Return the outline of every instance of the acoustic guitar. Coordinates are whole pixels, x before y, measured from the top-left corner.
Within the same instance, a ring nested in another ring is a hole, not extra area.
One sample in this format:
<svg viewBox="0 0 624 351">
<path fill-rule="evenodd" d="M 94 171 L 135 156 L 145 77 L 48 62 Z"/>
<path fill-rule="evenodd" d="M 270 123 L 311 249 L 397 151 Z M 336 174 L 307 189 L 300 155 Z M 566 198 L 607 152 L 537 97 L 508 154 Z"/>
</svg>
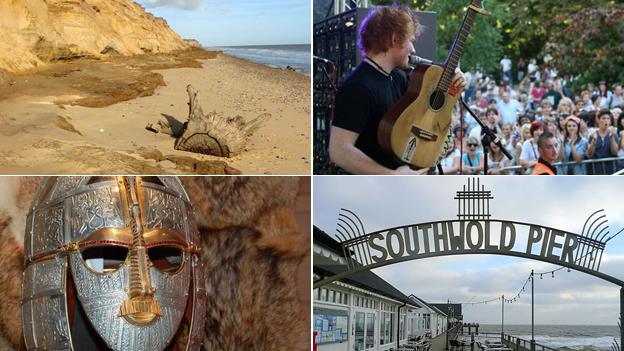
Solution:
<svg viewBox="0 0 624 351">
<path fill-rule="evenodd" d="M 442 148 L 446 142 L 452 120 L 452 109 L 461 96 L 454 88 L 450 86 L 463 51 L 464 45 L 477 13 L 484 15 L 489 15 L 481 6 L 481 0 L 471 0 L 470 4 L 445 63 L 441 65 L 418 64 L 412 72 L 407 92 L 384 114 L 378 128 L 378 142 L 383 150 L 394 155 L 406 164 L 421 168 L 428 168 L 434 166 L 438 160 Z"/>
</svg>

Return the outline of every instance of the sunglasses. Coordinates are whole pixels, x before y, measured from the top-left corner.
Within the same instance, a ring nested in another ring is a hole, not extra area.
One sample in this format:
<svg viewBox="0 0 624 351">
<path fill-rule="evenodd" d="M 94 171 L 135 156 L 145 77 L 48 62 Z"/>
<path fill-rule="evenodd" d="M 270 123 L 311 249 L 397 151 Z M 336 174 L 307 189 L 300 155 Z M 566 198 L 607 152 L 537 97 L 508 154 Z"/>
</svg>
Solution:
<svg viewBox="0 0 624 351">
<path fill-rule="evenodd" d="M 475 144 L 469 143 L 471 144 L 467 144 L 467 146 L 472 147 L 477 147 L 478 145 L 479 144 Z"/>
</svg>

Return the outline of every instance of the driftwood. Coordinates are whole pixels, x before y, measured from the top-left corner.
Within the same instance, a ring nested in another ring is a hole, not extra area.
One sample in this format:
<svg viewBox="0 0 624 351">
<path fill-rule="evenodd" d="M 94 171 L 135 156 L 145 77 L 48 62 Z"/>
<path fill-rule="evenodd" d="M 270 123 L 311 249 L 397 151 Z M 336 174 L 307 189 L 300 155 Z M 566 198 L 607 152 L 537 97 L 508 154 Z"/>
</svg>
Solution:
<svg viewBox="0 0 624 351">
<path fill-rule="evenodd" d="M 179 135 L 173 135 L 178 137 L 174 146 L 176 150 L 180 150 L 224 157 L 231 157 L 236 155 L 243 151 L 247 143 L 248 139 L 258 128 L 271 115 L 267 113 L 261 115 L 250 121 L 245 121 L 243 117 L 239 116 L 225 118 L 217 116 L 216 112 L 204 114 L 201 106 L 199 102 L 199 92 L 189 84 L 186 89 L 189 96 L 189 115 Z M 176 134 L 173 127 L 171 135 Z"/>
</svg>

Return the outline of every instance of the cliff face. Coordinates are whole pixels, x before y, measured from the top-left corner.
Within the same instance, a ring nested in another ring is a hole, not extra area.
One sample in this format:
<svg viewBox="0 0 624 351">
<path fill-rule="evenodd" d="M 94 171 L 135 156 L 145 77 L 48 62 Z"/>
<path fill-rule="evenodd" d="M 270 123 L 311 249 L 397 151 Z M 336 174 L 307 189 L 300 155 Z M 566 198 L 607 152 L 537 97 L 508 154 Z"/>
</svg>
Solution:
<svg viewBox="0 0 624 351">
<path fill-rule="evenodd" d="M 188 48 L 190 45 L 171 29 L 164 19 L 155 17 L 149 13 L 141 6 L 130 0 L 1 0 L 0 5 L 0 68 L 13 73 L 34 68 L 51 61 L 82 57 L 101 57 L 109 55 L 132 55 L 146 53 L 166 52 Z"/>
</svg>

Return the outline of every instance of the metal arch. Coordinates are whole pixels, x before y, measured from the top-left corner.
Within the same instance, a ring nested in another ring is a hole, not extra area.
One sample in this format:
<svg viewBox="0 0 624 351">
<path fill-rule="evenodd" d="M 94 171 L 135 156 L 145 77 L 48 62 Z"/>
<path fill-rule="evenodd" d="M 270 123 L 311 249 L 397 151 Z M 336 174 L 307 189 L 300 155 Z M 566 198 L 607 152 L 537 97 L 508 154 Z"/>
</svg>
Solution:
<svg viewBox="0 0 624 351">
<path fill-rule="evenodd" d="M 594 233 L 600 228 L 604 225 L 606 225 L 605 229 L 606 227 L 608 230 L 608 224 L 607 226 L 608 220 L 609 219 L 605 219 L 605 220 L 599 223 L 594 229 L 590 235 L 590 238 L 596 240 L 602 231 L 597 235 L 594 238 Z M 606 215 L 605 216 L 606 218 Z"/>
<path fill-rule="evenodd" d="M 349 271 L 330 277 L 314 283 L 314 288 L 348 276 L 355 273 L 372 269 L 405 261 L 420 259 L 424 258 L 464 254 L 489 254 L 520 257 L 550 263 L 592 275 L 620 286 L 624 287 L 624 281 L 597 271 L 592 268 L 597 264 L 599 269 L 600 263 L 597 257 L 591 267 L 585 267 L 577 262 L 589 256 L 589 249 L 585 256 L 575 257 L 572 264 L 564 261 L 549 258 L 541 256 L 529 255 L 522 252 L 506 251 L 502 251 L 491 249 L 479 249 L 478 252 L 470 252 L 468 248 L 463 250 L 458 250 L 438 251 L 419 254 L 417 257 L 410 256 L 388 259 L 382 262 L 375 263 L 349 267 Z M 441 220 L 435 221 L 397 226 L 395 227 L 384 229 L 363 235 L 358 239 L 407 227 L 420 226 L 437 223 L 450 222 L 470 222 L 465 220 Z M 489 222 L 508 222 L 514 224 L 529 226 L 534 226 L 537 224 L 524 222 L 496 219 L 483 220 Z M 563 232 L 597 242 L 602 242 L 584 236 L 566 231 Z M 561 230 L 551 227 L 539 225 L 541 228 L 559 231 Z M 598 248 L 593 248 L 591 253 L 604 251 Z M 624 228 L 607 240 L 607 241 L 624 231 Z M 354 240 L 350 240 L 343 243 L 344 247 Z"/>
<path fill-rule="evenodd" d="M 606 214 L 604 214 L 595 219 L 589 227 L 587 232 L 589 233 L 589 232 L 597 221 L 603 218 L 606 218 Z M 591 237 L 595 231 L 595 228 L 590 235 L 586 235 L 586 237 L 591 238 Z M 598 225 L 598 227 L 604 223 L 604 221 Z"/>
<path fill-rule="evenodd" d="M 355 235 L 357 237 L 361 236 L 366 233 L 365 232 L 361 232 L 354 220 L 347 216 L 343 214 L 339 214 L 338 221 L 341 221 L 349 226 L 349 227 Z M 355 231 L 351 226 L 345 219 L 345 218 L 351 222 L 355 228 Z"/>
<path fill-rule="evenodd" d="M 366 234 L 363 224 L 357 215 L 353 212 L 345 208 L 341 208 L 341 210 L 346 212 L 352 215 L 359 223 L 362 230 L 360 233 L 360 229 L 353 219 L 353 218 L 342 213 L 339 214 L 338 220 L 343 222 L 351 228 L 345 220 L 340 217 L 343 217 L 347 219 L 353 224 L 357 231 L 357 238 L 367 235 Z M 364 252 L 363 256 L 365 260 L 365 264 L 368 264 L 372 262 L 370 247 L 366 246 L 367 247 L 361 248 L 358 244 L 358 249 Z M 368 252 L 368 255 L 365 254 Z"/>
<path fill-rule="evenodd" d="M 585 229 L 587 224 L 592 217 L 599 212 L 604 211 L 604 209 L 600 209 L 591 214 L 586 220 L 583 227 L 582 234 L 583 235 L 585 235 Z"/>
<path fill-rule="evenodd" d="M 355 255 L 355 259 L 358 263 L 366 265 L 365 261 L 366 257 L 365 253 L 359 246 L 354 249 Z M 352 230 L 352 229 L 348 223 L 345 222 L 347 221 L 342 220 L 348 227 Z M 345 229 L 340 223 L 337 223 L 337 227 L 338 225 L 346 231 L 346 227 Z M 353 232 L 354 238 L 352 239 L 357 239 L 358 237 Z"/>
<path fill-rule="evenodd" d="M 351 214 L 356 218 L 359 223 L 362 230 L 362 233 L 366 233 L 365 229 L 364 228 L 363 224 L 359 217 L 352 211 L 349 211 L 351 210 L 345 208 L 341 208 L 342 211 L 345 211 Z"/>
<path fill-rule="evenodd" d="M 405 227 L 417 226 L 430 224 L 444 222 L 462 221 L 467 222 L 474 221 L 472 220 L 445 219 L 447 220 L 439 220 L 417 223 L 406 224 L 383 229 L 368 233 L 362 236 L 372 236 L 370 235 L 386 232 L 392 230 L 399 229 Z M 500 222 L 506 222 L 523 225 L 530 226 L 534 226 L 536 225 L 542 228 L 559 231 L 561 231 L 579 236 L 580 237 L 582 236 L 579 234 L 571 233 L 571 232 L 548 226 L 544 225 L 539 225 L 532 223 L 510 220 L 504 219 L 489 219 L 485 220 L 481 220 L 479 221 Z"/>
<path fill-rule="evenodd" d="M 341 241 L 346 241 L 344 234 L 343 234 L 337 230 L 336 231 L 336 236 L 340 238 L 338 239 L 341 239 Z"/>
<path fill-rule="evenodd" d="M 586 251 L 584 250 L 581 251 L 581 254 L 585 254 L 584 259 L 582 263 L 583 267 L 586 263 L 589 265 L 593 259 L 592 251 L 593 252 L 592 248 L 590 248 L 590 245 L 586 245 L 587 249 Z M 597 229 L 599 228 L 606 223 L 608 223 L 608 219 L 605 219 L 596 226 L 590 234 L 586 236 L 588 239 L 595 240 L 594 235 Z M 607 218 L 605 213 L 594 220 L 588 229 L 588 233 L 590 231 L 596 222 L 603 218 Z M 589 256 L 589 262 L 588 264 L 587 260 Z"/>
<path fill-rule="evenodd" d="M 346 232 L 341 234 L 348 237 L 350 241 L 351 240 L 354 239 L 348 234 L 351 234 L 342 224 L 338 223 L 336 223 L 337 227 L 343 228 L 342 229 Z M 336 228 L 336 231 L 340 232 L 338 228 Z"/>
<path fill-rule="evenodd" d="M 362 235 L 359 231 L 359 230 L 356 231 L 346 220 L 339 216 L 338 220 L 337 221 L 341 222 L 346 225 L 349 229 L 354 238 L 360 237 Z M 354 225 L 356 224 L 351 221 Z M 337 224 L 339 224 L 338 222 Z M 346 228 L 345 229 L 346 231 Z"/>
<path fill-rule="evenodd" d="M 605 226 L 607 227 L 602 228 L 600 232 L 596 235 L 596 240 L 600 242 L 603 242 L 603 239 L 610 233 L 609 228 L 609 226 Z M 606 229 L 606 233 L 603 234 L 602 233 L 605 231 Z M 600 235 L 602 234 L 602 236 Z"/>
<path fill-rule="evenodd" d="M 345 272 L 333 275 L 313 283 L 313 289 L 315 289 L 335 281 L 343 279 L 353 274 L 378 268 L 389 265 L 412 260 L 424 259 L 434 257 L 457 255 L 465 255 L 476 254 L 473 252 L 436 252 L 432 253 L 425 253 L 416 258 L 408 256 L 395 259 L 388 260 L 370 265 L 366 266 L 361 266 Z M 576 266 L 563 262 L 543 257 L 539 258 L 535 257 L 528 257 L 520 253 L 511 251 L 507 252 L 503 252 L 496 250 L 483 250 L 477 254 L 489 254 L 507 256 L 512 256 L 547 262 L 553 264 L 563 266 L 567 268 L 594 276 L 624 288 L 624 281 L 600 272 L 590 270 L 583 267 Z"/>
</svg>

